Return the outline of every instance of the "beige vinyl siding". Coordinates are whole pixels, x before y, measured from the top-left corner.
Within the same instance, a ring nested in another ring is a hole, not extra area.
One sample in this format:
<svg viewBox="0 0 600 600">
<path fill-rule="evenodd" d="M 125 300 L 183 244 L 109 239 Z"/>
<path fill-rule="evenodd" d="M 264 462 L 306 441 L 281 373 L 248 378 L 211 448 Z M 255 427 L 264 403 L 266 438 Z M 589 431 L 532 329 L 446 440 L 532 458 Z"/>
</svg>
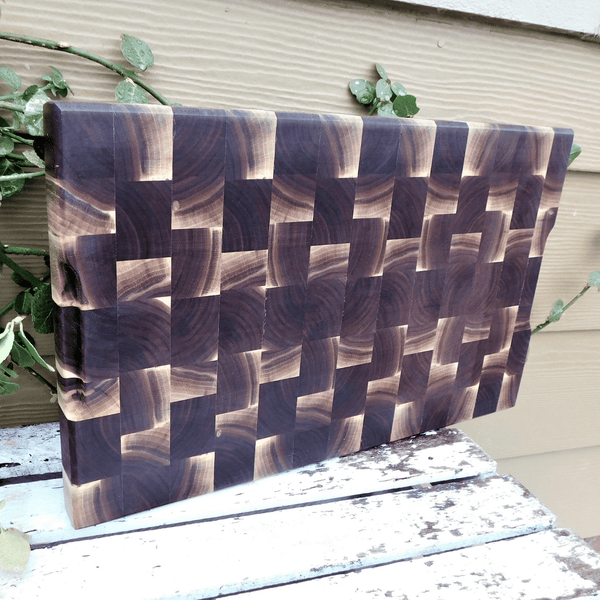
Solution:
<svg viewBox="0 0 600 600">
<path fill-rule="evenodd" d="M 459 428 L 475 439 L 496 459 L 512 459 L 523 456 L 535 455 L 600 445 L 600 404 L 598 390 L 598 369 L 600 365 L 600 331 L 578 331 L 574 332 L 553 332 L 536 334 L 532 340 L 516 406 L 511 409 L 461 424 Z"/>
<path fill-rule="evenodd" d="M 510 474 L 526 484 L 529 490 L 546 504 L 558 517 L 558 526 L 574 529 L 581 537 L 595 537 L 600 529 L 600 513 L 598 506 L 600 495 L 600 446 L 595 446 L 531 456 L 525 456 L 509 459 L 498 460 L 498 472 Z"/>
<path fill-rule="evenodd" d="M 419 99 L 421 118 L 497 122 L 574 128 L 577 141 L 585 150 L 569 171 L 557 223 L 547 245 L 532 321 L 542 321 L 556 297 L 567 301 L 580 290 L 591 270 L 600 269 L 600 80 L 598 76 L 599 42 L 465 17 L 445 16 L 432 9 L 414 9 L 393 1 L 327 0 L 186 0 L 174 3 L 101 0 L 31 0 L 2 4 L 1 30 L 64 41 L 120 62 L 119 35 L 123 32 L 146 40 L 154 50 L 156 64 L 143 78 L 172 101 L 195 106 L 365 114 L 348 93 L 347 84 L 353 77 L 374 77 L 373 62 L 380 62 Z M 587 536 L 600 535 L 597 506 L 600 409 L 597 374 L 600 363 L 600 296 L 591 291 L 553 328 L 534 337 L 516 409 L 465 424 L 463 429 L 500 461 L 500 468 L 513 473 L 556 511 L 564 524 Z M 103 68 L 74 56 L 0 41 L 0 64 L 15 69 L 30 85 L 53 64 L 65 74 L 79 101 L 112 101 L 118 77 Z M 47 246 L 43 181 L 34 181 L 19 199 L 4 202 L 0 210 L 0 241 Z M 0 426 L 54 420 L 58 414 L 40 385 L 22 376 L 23 393 L 0 399 Z M 0 286 L 0 306 L 12 296 L 7 270 Z M 42 354 L 52 355 L 52 336 L 38 340 Z"/>
</svg>

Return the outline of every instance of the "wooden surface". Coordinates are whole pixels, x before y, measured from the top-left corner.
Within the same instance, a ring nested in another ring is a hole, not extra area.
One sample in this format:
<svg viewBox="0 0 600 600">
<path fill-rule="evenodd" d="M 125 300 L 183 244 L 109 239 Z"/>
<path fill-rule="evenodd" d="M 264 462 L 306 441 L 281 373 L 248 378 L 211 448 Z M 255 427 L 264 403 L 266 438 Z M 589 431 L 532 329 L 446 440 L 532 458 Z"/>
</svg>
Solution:
<svg viewBox="0 0 600 600">
<path fill-rule="evenodd" d="M 31 475 L 50 474 L 60 473 L 62 469 L 62 462 L 60 456 L 60 443 L 59 436 L 60 432 L 57 422 L 20 428 L 10 428 L 0 429 L 0 455 L 2 459 L 0 463 L 0 479 L 5 480 L 26 477 Z"/>
<path fill-rule="evenodd" d="M 600 557 L 569 530 L 554 529 L 555 516 L 515 480 L 494 474 L 495 463 L 463 434 L 453 430 L 441 430 L 304 468 L 151 511 L 78 531 L 72 529 L 60 498 L 60 480 L 33 481 L 3 486 L 2 525 L 19 527 L 30 534 L 33 551 L 25 573 L 0 579 L 0 595 L 8 600 L 24 600 L 59 586 L 64 600 L 126 595 L 129 600 L 221 598 L 242 592 L 241 598 L 298 598 L 311 594 L 335 598 L 390 597 L 417 599 L 423 597 L 455 598 L 458 592 L 467 599 L 565 599 L 597 596 L 600 592 Z M 19 448 L 38 428 L 4 431 L 0 443 L 10 442 Z M 47 439 L 48 428 L 40 427 L 40 435 Z"/>
<path fill-rule="evenodd" d="M 74 530 L 66 513 L 62 481 L 58 479 L 47 479 L 11 484 L 2 497 L 7 500 L 2 522 L 9 521 L 17 527 L 27 530 L 33 544 L 41 546 L 67 539 L 79 539 L 152 528 L 158 523 L 163 526 L 201 519 L 215 518 L 228 514 L 243 514 L 305 504 L 308 488 L 312 500 L 327 501 L 364 494 L 375 494 L 391 490 L 452 480 L 494 475 L 496 464 L 461 432 L 449 429 L 413 440 L 377 448 L 347 457 L 328 461 L 326 468 L 307 468 L 287 472 L 245 487 L 245 493 L 241 496 L 237 487 L 136 514 L 81 530 Z M 51 425 L 41 425 L 0 431 L 0 444 L 14 466 L 0 467 L 0 478 L 9 481 L 24 474 L 28 475 L 53 473 L 58 476 L 61 468 L 58 429 Z M 31 457 L 23 452 L 36 438 L 40 438 L 40 452 Z"/>
<path fill-rule="evenodd" d="M 173 100 L 192 105 L 258 108 L 365 114 L 346 90 L 352 77 L 376 77 L 372 65 L 376 60 L 385 65 L 393 79 L 401 80 L 418 98 L 422 117 L 572 127 L 584 153 L 571 167 L 555 229 L 549 238 L 533 311 L 541 320 L 556 298 L 568 299 L 578 292 L 591 270 L 598 269 L 600 205 L 600 80 L 595 76 L 600 44 L 552 34 L 445 16 L 434 11 L 416 14 L 395 2 L 330 1 L 226 2 L 218 0 L 186 1 L 170 7 L 153 0 L 141 6 L 90 0 L 85 3 L 33 0 L 27 4 L 8 3 L 2 6 L 2 30 L 60 39 L 119 61 L 119 36 L 123 31 L 146 40 L 154 50 L 157 64 L 144 77 Z M 557 435 L 563 448 L 599 444 L 593 427 L 598 388 L 590 371 L 599 361 L 597 333 L 581 336 L 578 330 L 597 329 L 600 320 L 598 295 L 590 292 L 553 328 L 566 333 L 541 333 L 531 350 L 519 401 L 500 426 L 494 418 L 478 422 L 477 441 L 494 440 L 489 450 L 507 456 L 516 445 L 532 457 L 531 473 L 535 473 L 535 455 Z M 81 59 L 1 41 L 3 64 L 17 70 L 27 85 L 38 81 L 52 63 L 63 71 L 80 101 L 112 101 L 117 78 L 99 66 L 92 65 Z M 3 202 L 0 239 L 7 244 L 22 240 L 45 246 L 45 205 L 43 183 L 37 180 L 20 200 Z M 0 422 L 3 426 L 58 419 L 57 407 L 48 403 L 48 394 L 35 384 L 24 384 L 24 395 L 0 399 Z M 48 354 L 53 349 L 49 337 L 39 342 Z M 6 276 L 0 290 L 3 299 L 9 296 Z M 559 361 L 549 374 L 546 357 Z M 576 512 L 564 505 L 566 519 Z M 30 216 L 25 220 L 18 213 L 23 207 Z M 532 408 L 524 413 L 516 413 L 520 405 Z M 600 534 L 599 528 L 584 535 Z"/>
<path fill-rule="evenodd" d="M 331 600 L 346 600 L 350 598 L 395 598 L 401 600 L 453 600 L 459 596 L 462 600 L 479 600 L 487 598 L 496 600 L 580 598 L 585 600 L 598 597 L 594 582 L 589 579 L 589 563 L 595 564 L 597 556 L 589 547 L 582 546 L 578 537 L 568 530 L 560 529 L 534 534 L 521 538 L 413 560 L 362 571 L 327 577 L 297 584 L 244 593 L 237 596 L 238 600 L 274 600 L 284 597 L 288 600 L 301 600 L 307 597 L 325 597 Z M 573 584 L 573 573 L 572 569 L 578 571 L 577 583 Z"/>
<path fill-rule="evenodd" d="M 533 336 L 517 405 L 509 411 L 462 424 L 460 428 L 490 452 L 500 462 L 499 472 L 512 474 L 533 490 L 535 494 L 557 514 L 561 525 L 573 528 L 583 537 L 595 536 L 600 529 L 600 515 L 598 511 L 598 455 L 600 451 L 598 427 L 600 416 L 596 378 L 595 374 L 600 363 L 600 331 L 582 332 L 552 332 Z"/>
<path fill-rule="evenodd" d="M 572 142 L 572 131 L 480 124 L 252 111 L 219 111 L 164 107 L 60 102 L 47 104 L 44 110 L 52 296 L 56 304 L 55 333 L 64 475 L 70 514 L 76 529 L 90 525 L 510 408 L 515 404 L 531 333 L 529 318 L 546 239 L 554 224 Z"/>
</svg>

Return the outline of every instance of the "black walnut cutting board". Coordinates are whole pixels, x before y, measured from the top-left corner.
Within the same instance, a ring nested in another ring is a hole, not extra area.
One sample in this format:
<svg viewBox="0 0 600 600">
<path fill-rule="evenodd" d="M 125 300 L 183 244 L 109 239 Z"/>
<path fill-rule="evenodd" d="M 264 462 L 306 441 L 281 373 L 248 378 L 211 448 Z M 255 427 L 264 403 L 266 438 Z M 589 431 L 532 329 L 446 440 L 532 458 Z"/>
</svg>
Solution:
<svg viewBox="0 0 600 600">
<path fill-rule="evenodd" d="M 514 406 L 531 334 L 529 317 L 546 238 L 554 224 L 572 142 L 571 131 L 545 128 L 332 115 L 215 110 L 139 105 L 48 103 L 46 113 L 49 224 L 56 321 L 56 346 L 66 506 L 76 529 L 399 439 Z"/>
</svg>

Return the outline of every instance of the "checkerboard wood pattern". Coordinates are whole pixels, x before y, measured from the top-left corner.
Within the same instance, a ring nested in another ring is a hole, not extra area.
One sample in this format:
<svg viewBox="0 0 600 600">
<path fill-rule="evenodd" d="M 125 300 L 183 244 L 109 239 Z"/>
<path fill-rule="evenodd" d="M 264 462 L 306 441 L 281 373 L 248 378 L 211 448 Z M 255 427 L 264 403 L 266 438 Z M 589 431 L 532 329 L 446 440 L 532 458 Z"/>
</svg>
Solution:
<svg viewBox="0 0 600 600">
<path fill-rule="evenodd" d="M 529 316 L 545 243 L 555 220 L 572 140 L 570 130 L 350 116 L 196 109 L 142 105 L 49 103 L 46 108 L 48 199 L 54 300 L 57 304 L 56 346 L 65 490 L 69 514 L 79 528 L 466 420 L 514 405 L 530 338 Z"/>
</svg>

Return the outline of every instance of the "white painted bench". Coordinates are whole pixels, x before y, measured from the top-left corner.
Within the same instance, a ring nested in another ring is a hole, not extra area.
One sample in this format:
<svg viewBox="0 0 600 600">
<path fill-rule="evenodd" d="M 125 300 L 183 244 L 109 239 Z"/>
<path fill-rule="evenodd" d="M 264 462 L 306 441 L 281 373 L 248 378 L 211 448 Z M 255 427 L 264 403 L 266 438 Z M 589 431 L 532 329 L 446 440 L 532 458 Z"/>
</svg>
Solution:
<svg viewBox="0 0 600 600">
<path fill-rule="evenodd" d="M 497 476 L 495 463 L 470 439 L 457 430 L 440 430 L 356 454 L 78 531 L 72 529 L 63 505 L 57 424 L 0 431 L 0 497 L 7 501 L 0 515 L 0 523 L 29 533 L 33 550 L 26 572 L 18 576 L 0 575 L 0 599 L 21 600 L 60 596 L 62 600 L 109 600 L 196 599 L 234 596 L 242 600 L 387 598 L 445 600 L 600 598 L 600 556 L 570 530 L 556 529 L 554 515 L 512 478 Z"/>
</svg>

